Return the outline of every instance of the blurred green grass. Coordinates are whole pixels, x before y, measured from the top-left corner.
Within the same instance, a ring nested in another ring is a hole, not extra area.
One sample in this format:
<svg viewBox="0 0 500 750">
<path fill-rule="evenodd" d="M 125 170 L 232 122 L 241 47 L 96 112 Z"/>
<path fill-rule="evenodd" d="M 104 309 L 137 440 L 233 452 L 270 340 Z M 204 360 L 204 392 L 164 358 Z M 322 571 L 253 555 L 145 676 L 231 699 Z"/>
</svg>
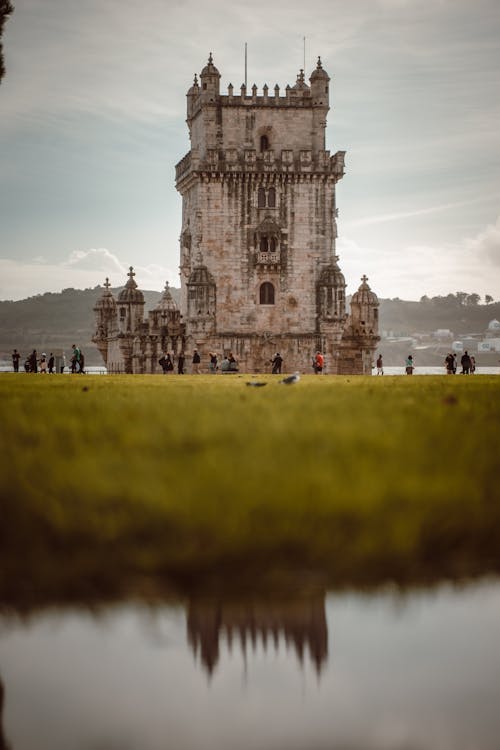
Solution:
<svg viewBox="0 0 500 750">
<path fill-rule="evenodd" d="M 498 431 L 500 406 L 498 377 L 303 377 L 297 385 L 283 386 L 272 376 L 259 377 L 267 387 L 247 388 L 248 376 L 4 376 L 0 377 L 1 458 L 0 595 L 12 597 L 15 590 L 51 590 L 54 595 L 84 586 L 120 587 L 133 576 L 158 576 L 188 582 L 216 573 L 237 581 L 246 576 L 264 576 L 279 567 L 320 570 L 332 585 L 368 584 L 394 580 L 475 575 L 500 569 L 500 524 Z"/>
</svg>

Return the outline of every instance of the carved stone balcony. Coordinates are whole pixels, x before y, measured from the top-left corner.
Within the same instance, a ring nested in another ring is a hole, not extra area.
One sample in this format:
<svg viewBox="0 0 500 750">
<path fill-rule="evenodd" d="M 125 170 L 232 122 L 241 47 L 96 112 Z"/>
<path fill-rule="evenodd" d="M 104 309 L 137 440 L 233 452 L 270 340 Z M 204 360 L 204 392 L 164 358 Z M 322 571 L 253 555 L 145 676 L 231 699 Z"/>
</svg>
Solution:
<svg viewBox="0 0 500 750">
<path fill-rule="evenodd" d="M 260 265 L 276 265 L 280 263 L 280 252 L 258 251 L 257 254 L 257 263 Z"/>
</svg>

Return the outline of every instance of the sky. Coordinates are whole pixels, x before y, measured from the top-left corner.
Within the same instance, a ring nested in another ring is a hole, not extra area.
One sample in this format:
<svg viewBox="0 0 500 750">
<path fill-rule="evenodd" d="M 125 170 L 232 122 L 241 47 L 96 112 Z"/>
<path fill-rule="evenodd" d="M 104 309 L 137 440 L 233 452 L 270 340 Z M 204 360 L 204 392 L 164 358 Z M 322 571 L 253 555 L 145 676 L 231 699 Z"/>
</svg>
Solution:
<svg viewBox="0 0 500 750">
<path fill-rule="evenodd" d="M 0 299 L 20 299 L 48 291 L 95 287 L 108 276 L 113 286 L 125 283 L 128 266 L 133 265 L 141 288 L 162 290 L 166 281 L 178 287 L 181 199 L 174 186 L 175 165 L 189 150 L 184 95 L 211 52 L 221 75 L 221 93 L 230 82 L 238 89 L 244 79 L 244 44 L 248 43 L 248 84 L 292 86 L 305 58 L 307 79 L 315 67 L 318 54 L 332 79 L 326 148 L 346 151 L 346 174 L 336 188 L 339 211 L 337 250 L 350 294 L 359 286 L 360 277 L 366 272 L 372 289 L 382 298 L 414 299 L 463 291 L 500 298 L 500 3 L 496 0 L 318 0 L 311 6 L 297 0 L 262 1 L 124 0 L 14 0 L 15 11 L 3 31 L 7 74 L 0 87 Z"/>
</svg>

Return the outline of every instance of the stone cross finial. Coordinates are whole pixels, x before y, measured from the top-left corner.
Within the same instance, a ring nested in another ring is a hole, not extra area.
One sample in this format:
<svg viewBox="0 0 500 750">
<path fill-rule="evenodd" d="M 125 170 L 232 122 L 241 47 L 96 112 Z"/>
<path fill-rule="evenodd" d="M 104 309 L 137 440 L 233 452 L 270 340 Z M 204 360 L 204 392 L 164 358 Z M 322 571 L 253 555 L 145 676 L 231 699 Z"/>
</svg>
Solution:
<svg viewBox="0 0 500 750">
<path fill-rule="evenodd" d="M 130 279 L 134 279 L 132 278 L 136 275 L 134 271 L 132 266 L 130 266 L 128 275 Z"/>
<path fill-rule="evenodd" d="M 196 72 L 194 75 L 194 79 L 193 84 L 194 86 L 198 86 L 198 80 Z"/>
<path fill-rule="evenodd" d="M 361 278 L 362 282 L 365 283 L 368 281 L 368 278 L 365 273 Z"/>
<path fill-rule="evenodd" d="M 212 52 L 210 52 L 208 62 L 209 64 L 213 64 L 213 59 Z"/>
<path fill-rule="evenodd" d="M 111 285 L 107 276 L 105 282 L 104 286 L 106 289 L 107 290 L 109 289 Z"/>
<path fill-rule="evenodd" d="M 322 65 L 321 58 L 322 57 L 318 56 L 317 67 L 317 69 L 322 69 Z"/>
</svg>

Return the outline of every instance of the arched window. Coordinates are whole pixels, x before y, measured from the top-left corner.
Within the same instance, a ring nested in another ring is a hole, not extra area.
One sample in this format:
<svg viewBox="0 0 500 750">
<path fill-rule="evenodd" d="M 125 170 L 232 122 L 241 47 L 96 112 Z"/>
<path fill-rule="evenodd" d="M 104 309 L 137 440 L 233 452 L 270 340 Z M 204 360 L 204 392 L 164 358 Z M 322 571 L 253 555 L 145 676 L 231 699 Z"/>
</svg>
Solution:
<svg viewBox="0 0 500 750">
<path fill-rule="evenodd" d="M 265 208 L 266 204 L 266 194 L 265 189 L 261 187 L 261 188 L 258 189 L 258 207 L 261 208 Z"/>
<path fill-rule="evenodd" d="M 267 136 L 268 135 L 262 135 L 260 138 L 260 150 L 261 152 L 269 150 L 269 140 Z"/>
<path fill-rule="evenodd" d="M 263 252 L 267 252 L 269 249 L 268 238 L 264 236 L 265 237 L 261 237 L 260 242 L 260 251 Z"/>
<path fill-rule="evenodd" d="M 271 187 L 268 191 L 268 207 L 273 208 L 275 208 L 276 204 L 276 193 L 275 188 Z"/>
<path fill-rule="evenodd" d="M 275 301 L 275 293 L 274 286 L 269 282 L 264 282 L 260 287 L 260 304 L 265 305 L 273 305 Z"/>
<path fill-rule="evenodd" d="M 269 243 L 269 248 L 270 252 L 274 253 L 276 250 L 276 241 L 274 237 L 271 237 Z"/>
</svg>

